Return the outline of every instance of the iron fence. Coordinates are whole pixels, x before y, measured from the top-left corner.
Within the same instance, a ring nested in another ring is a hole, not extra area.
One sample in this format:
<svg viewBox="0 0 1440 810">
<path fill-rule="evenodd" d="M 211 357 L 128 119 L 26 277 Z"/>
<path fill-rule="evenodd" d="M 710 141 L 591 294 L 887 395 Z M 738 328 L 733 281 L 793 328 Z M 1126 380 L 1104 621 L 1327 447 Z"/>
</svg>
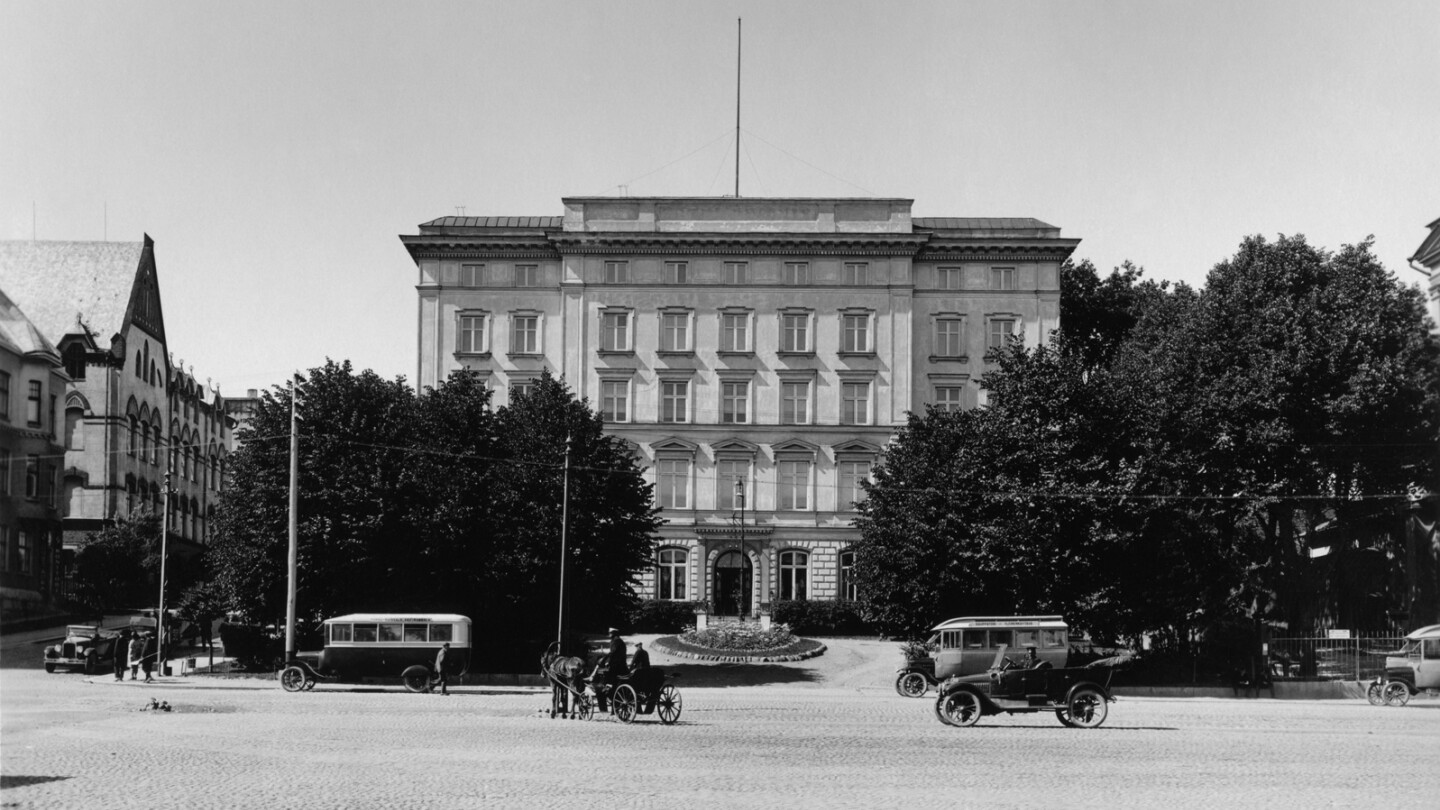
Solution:
<svg viewBox="0 0 1440 810">
<path fill-rule="evenodd" d="M 1268 662 L 1272 678 L 1276 680 L 1345 680 L 1366 681 L 1384 673 L 1386 654 L 1394 654 L 1404 643 L 1405 639 L 1400 635 L 1350 638 L 1276 638 L 1268 642 Z"/>
</svg>

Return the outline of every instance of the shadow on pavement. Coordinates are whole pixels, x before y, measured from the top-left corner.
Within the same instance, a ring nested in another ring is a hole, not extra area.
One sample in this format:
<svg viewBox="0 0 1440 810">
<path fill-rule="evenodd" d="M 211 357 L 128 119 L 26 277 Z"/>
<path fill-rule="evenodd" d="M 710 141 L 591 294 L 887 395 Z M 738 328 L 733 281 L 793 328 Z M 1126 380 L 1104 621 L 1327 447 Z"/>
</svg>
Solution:
<svg viewBox="0 0 1440 810">
<path fill-rule="evenodd" d="M 820 679 L 813 671 L 792 665 L 765 663 L 711 663 L 679 664 L 667 663 L 661 667 L 667 674 L 678 676 L 676 688 L 695 687 L 735 687 L 784 684 L 818 683 Z"/>
</svg>

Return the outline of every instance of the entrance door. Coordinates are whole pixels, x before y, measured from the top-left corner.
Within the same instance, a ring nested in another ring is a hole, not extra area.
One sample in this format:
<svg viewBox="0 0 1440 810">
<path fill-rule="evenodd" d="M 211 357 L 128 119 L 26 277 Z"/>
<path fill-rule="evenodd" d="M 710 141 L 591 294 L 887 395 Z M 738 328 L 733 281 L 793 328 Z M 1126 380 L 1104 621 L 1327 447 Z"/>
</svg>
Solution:
<svg viewBox="0 0 1440 810">
<path fill-rule="evenodd" d="M 752 565 L 749 559 L 738 551 L 730 551 L 722 554 L 716 561 L 714 576 L 714 610 L 717 615 L 742 617 L 749 614 L 751 605 Z"/>
</svg>

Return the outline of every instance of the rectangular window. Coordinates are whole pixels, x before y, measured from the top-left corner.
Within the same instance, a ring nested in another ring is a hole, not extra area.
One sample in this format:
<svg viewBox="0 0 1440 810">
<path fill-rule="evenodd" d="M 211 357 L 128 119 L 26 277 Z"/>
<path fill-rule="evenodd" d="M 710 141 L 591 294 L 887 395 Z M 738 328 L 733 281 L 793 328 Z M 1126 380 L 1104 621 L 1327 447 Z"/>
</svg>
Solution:
<svg viewBox="0 0 1440 810">
<path fill-rule="evenodd" d="M 738 382 L 722 382 L 722 423 L 733 424 L 744 424 L 749 423 L 750 382 L 746 381 Z"/>
<path fill-rule="evenodd" d="M 963 269 L 960 267 L 939 267 L 937 270 L 937 288 L 947 290 L 958 290 L 963 288 Z"/>
<path fill-rule="evenodd" d="M 841 461 L 838 465 L 839 484 L 837 510 L 842 511 L 850 511 L 854 509 L 854 505 L 864 499 L 865 493 L 861 484 L 868 479 L 870 464 L 865 461 Z"/>
<path fill-rule="evenodd" d="M 428 625 L 417 623 L 406 623 L 403 627 L 404 642 L 409 643 L 426 643 L 428 638 Z"/>
<path fill-rule="evenodd" d="M 870 327 L 871 317 L 869 313 L 847 313 L 842 315 L 841 334 L 842 339 L 841 352 L 864 353 L 873 351 L 870 340 Z"/>
<path fill-rule="evenodd" d="M 745 262 L 725 262 L 723 270 L 723 283 L 732 284 L 744 284 L 748 283 L 748 264 Z"/>
<path fill-rule="evenodd" d="M 690 459 L 663 459 L 658 460 L 660 500 L 662 508 L 681 509 L 689 509 L 689 487 Z"/>
<path fill-rule="evenodd" d="M 958 357 L 963 356 L 963 319 L 956 317 L 942 317 L 935 320 L 935 352 L 937 356 L 946 357 Z"/>
<path fill-rule="evenodd" d="M 25 497 L 30 498 L 38 498 L 40 495 L 40 466 L 38 456 L 31 455 L 27 457 L 26 464 L 26 474 Z"/>
<path fill-rule="evenodd" d="M 950 412 L 956 412 L 962 410 L 963 386 L 936 386 L 934 406 L 938 410 Z"/>
<path fill-rule="evenodd" d="M 785 424 L 810 424 L 810 382 L 783 382 L 781 386 L 781 421 Z"/>
<path fill-rule="evenodd" d="M 512 320 L 512 330 L 510 350 L 510 354 L 534 354 L 539 352 L 539 315 L 513 315 Z"/>
<path fill-rule="evenodd" d="M 809 496 L 810 462 L 803 460 L 779 461 L 778 496 L 779 509 L 787 511 L 801 511 L 809 509 Z"/>
<path fill-rule="evenodd" d="M 7 372 L 0 372 L 0 419 L 9 420 L 10 416 L 11 382 L 11 375 Z"/>
<path fill-rule="evenodd" d="M 49 428 L 48 433 L 52 436 L 58 435 L 58 428 L 56 424 L 57 408 L 57 396 L 53 394 L 49 397 L 48 422 Z"/>
<path fill-rule="evenodd" d="M 484 282 L 484 278 L 485 264 L 462 264 L 460 270 L 460 277 L 459 284 L 463 287 L 480 287 Z"/>
<path fill-rule="evenodd" d="M 842 383 L 841 424 L 865 425 L 870 423 L 870 398 L 871 386 L 870 382 L 854 383 Z"/>
<path fill-rule="evenodd" d="M 1016 289 L 1016 269 L 1013 267 L 992 267 L 990 272 L 991 274 L 991 288 L 998 290 L 1012 290 Z"/>
<path fill-rule="evenodd" d="M 1008 343 L 1009 339 L 1014 333 L 1015 320 L 1006 318 L 997 318 L 989 320 L 987 339 L 987 349 L 992 350 L 1003 348 Z"/>
<path fill-rule="evenodd" d="M 402 639 L 402 633 L 403 623 L 383 623 L 379 624 L 378 642 L 400 642 Z"/>
<path fill-rule="evenodd" d="M 37 427 L 41 426 L 41 405 L 43 397 L 43 384 L 38 381 L 30 381 L 28 385 L 28 391 L 26 416 L 28 425 Z"/>
<path fill-rule="evenodd" d="M 358 643 L 363 642 L 368 642 L 372 643 L 377 641 L 378 637 L 377 625 L 371 624 L 354 624 L 353 641 Z"/>
<path fill-rule="evenodd" d="M 606 422 L 615 423 L 629 422 L 629 382 L 624 380 L 604 380 L 602 384 L 602 417 Z"/>
<path fill-rule="evenodd" d="M 353 635 L 353 625 L 346 623 L 336 623 L 330 625 L 330 638 L 331 642 L 351 642 Z"/>
<path fill-rule="evenodd" d="M 737 501 L 736 482 L 741 484 L 741 494 L 748 492 L 751 483 L 750 476 L 750 461 L 746 459 L 719 459 L 716 463 L 716 509 L 722 511 L 736 511 L 742 507 L 741 501 Z M 748 506 L 748 498 L 744 504 Z"/>
<path fill-rule="evenodd" d="M 750 339 L 750 312 L 722 312 L 721 317 L 721 341 L 720 350 L 724 352 L 751 352 Z"/>
<path fill-rule="evenodd" d="M 534 287 L 538 286 L 538 265 L 516 265 L 514 284 L 518 287 Z"/>
<path fill-rule="evenodd" d="M 683 352 L 691 350 L 690 339 L 690 327 L 691 313 L 687 311 L 681 312 L 662 312 L 661 317 L 661 334 L 660 351 Z"/>
<path fill-rule="evenodd" d="M 463 314 L 459 316 L 458 325 L 457 351 L 464 353 L 483 353 L 488 352 L 488 345 L 486 340 L 487 330 L 487 316 L 471 314 L 467 315 Z"/>
<path fill-rule="evenodd" d="M 688 422 L 689 408 L 689 381 L 661 381 L 661 422 L 680 423 Z"/>
<path fill-rule="evenodd" d="M 659 552 L 657 584 L 658 590 L 657 598 L 667 600 L 684 600 L 686 596 L 686 562 L 687 552 L 681 549 L 664 549 Z"/>
<path fill-rule="evenodd" d="M 606 261 L 604 265 L 605 283 L 626 283 L 628 280 L 628 263 L 623 261 Z"/>
<path fill-rule="evenodd" d="M 428 632 L 428 638 L 430 642 L 448 642 L 453 641 L 453 625 L 449 624 L 430 624 Z"/>
<path fill-rule="evenodd" d="M 16 570 L 22 574 L 30 574 L 32 570 L 33 549 L 31 532 L 23 529 L 19 529 L 16 547 L 17 553 L 17 563 Z"/>
<path fill-rule="evenodd" d="M 601 351 L 631 351 L 631 342 L 629 325 L 631 313 L 627 311 L 608 311 L 602 312 L 601 323 Z"/>
<path fill-rule="evenodd" d="M 800 286 L 809 285 L 809 264 L 805 262 L 787 262 L 784 266 L 784 283 L 788 285 Z"/>
<path fill-rule="evenodd" d="M 9 495 L 11 492 L 11 455 L 9 450 L 0 450 L 0 495 Z"/>
<path fill-rule="evenodd" d="M 848 262 L 844 264 L 843 283 L 849 285 L 866 285 L 869 283 L 868 278 L 868 263 L 858 262 Z"/>
<path fill-rule="evenodd" d="M 683 284 L 687 283 L 688 275 L 688 264 L 685 262 L 674 261 L 665 263 L 665 279 L 667 283 L 674 284 Z"/>
<path fill-rule="evenodd" d="M 810 340 L 810 313 L 781 313 L 781 352 L 812 352 Z"/>
<path fill-rule="evenodd" d="M 510 402 L 514 403 L 518 398 L 527 397 L 533 393 L 534 387 L 534 380 L 524 382 L 514 383 L 509 386 L 509 394 Z"/>
</svg>

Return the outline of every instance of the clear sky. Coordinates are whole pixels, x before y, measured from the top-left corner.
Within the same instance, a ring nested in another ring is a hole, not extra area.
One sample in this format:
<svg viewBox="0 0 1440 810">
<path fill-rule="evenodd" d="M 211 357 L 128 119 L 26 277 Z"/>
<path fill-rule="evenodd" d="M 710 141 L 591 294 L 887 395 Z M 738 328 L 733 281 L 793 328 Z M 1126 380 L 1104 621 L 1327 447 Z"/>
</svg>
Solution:
<svg viewBox="0 0 1440 810">
<path fill-rule="evenodd" d="M 1187 2 L 730 2 L 39 2 L 0 0 L 0 239 L 138 241 L 145 231 L 155 238 L 168 337 L 179 359 L 234 396 L 332 357 L 391 376 L 415 377 L 416 271 L 396 236 L 462 206 L 469 215 L 558 215 L 567 195 L 720 195 L 733 193 L 736 17 L 744 17 L 741 196 L 888 196 L 912 198 L 917 216 L 1031 216 L 1083 240 L 1076 253 L 1106 270 L 1129 258 L 1155 278 L 1199 283 L 1248 234 L 1300 233 L 1331 250 L 1373 234 L 1381 260 L 1407 284 L 1422 279 L 1405 265 L 1440 209 L 1440 2 Z"/>
</svg>

